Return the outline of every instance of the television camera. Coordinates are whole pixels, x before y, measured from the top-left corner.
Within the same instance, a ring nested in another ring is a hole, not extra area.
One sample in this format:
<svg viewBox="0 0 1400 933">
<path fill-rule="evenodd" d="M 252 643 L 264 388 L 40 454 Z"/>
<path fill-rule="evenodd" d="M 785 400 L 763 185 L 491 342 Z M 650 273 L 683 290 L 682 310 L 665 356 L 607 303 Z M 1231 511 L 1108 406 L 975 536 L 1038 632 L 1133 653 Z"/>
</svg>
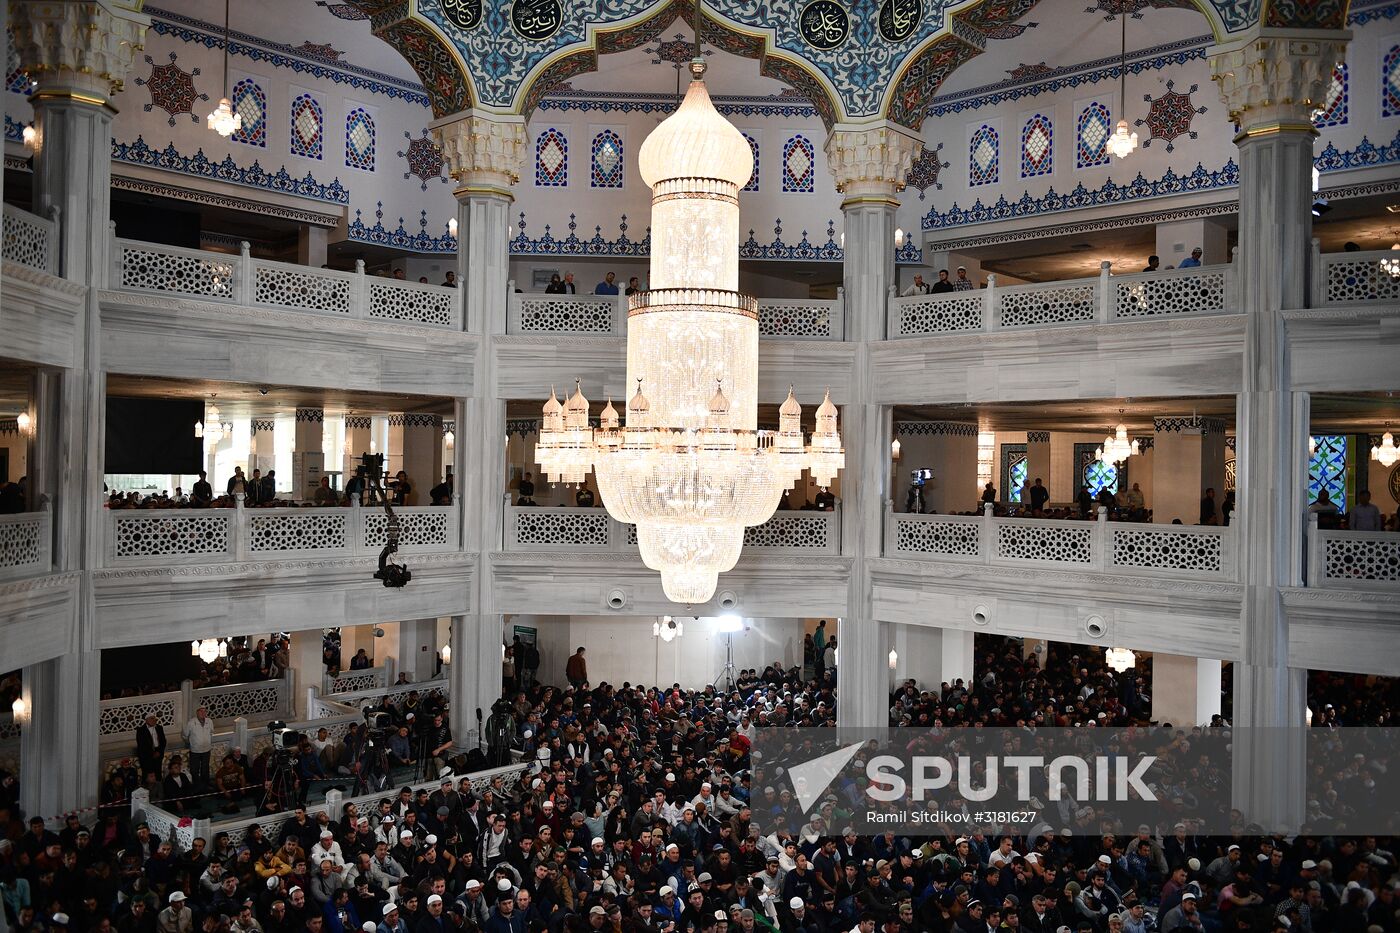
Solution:
<svg viewBox="0 0 1400 933">
<path fill-rule="evenodd" d="M 267 730 L 272 739 L 269 774 L 263 800 L 259 807 L 259 812 L 278 812 L 277 808 L 285 809 L 297 796 L 297 784 L 294 760 L 298 749 L 305 737 L 299 730 L 288 728 L 285 721 L 275 720 L 268 723 Z"/>
<path fill-rule="evenodd" d="M 923 513 L 925 505 L 923 495 L 924 485 L 934 478 L 932 468 L 919 468 L 911 471 L 910 478 L 910 487 L 906 499 L 905 511 L 909 513 Z"/>
<path fill-rule="evenodd" d="M 376 502 L 382 504 L 386 517 L 386 542 L 379 556 L 378 568 L 373 575 L 387 588 L 402 588 L 411 581 L 412 575 L 407 565 L 393 560 L 393 555 L 397 553 L 401 531 L 399 518 L 395 515 L 390 500 L 384 489 L 384 455 L 372 453 L 361 454 L 356 480 L 362 504 L 370 505 Z"/>
</svg>

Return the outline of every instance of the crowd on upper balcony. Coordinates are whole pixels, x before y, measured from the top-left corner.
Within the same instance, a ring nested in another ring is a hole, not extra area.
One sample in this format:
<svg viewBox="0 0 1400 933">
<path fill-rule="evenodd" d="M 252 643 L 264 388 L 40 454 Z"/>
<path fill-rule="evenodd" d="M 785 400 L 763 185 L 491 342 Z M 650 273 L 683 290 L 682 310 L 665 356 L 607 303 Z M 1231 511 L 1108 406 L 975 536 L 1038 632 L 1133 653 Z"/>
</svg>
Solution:
<svg viewBox="0 0 1400 933">
<path fill-rule="evenodd" d="M 343 491 L 332 488 L 329 477 L 323 476 L 311 498 L 301 500 L 278 494 L 275 470 L 269 469 L 265 475 L 256 467 L 248 477 L 241 466 L 235 466 L 222 495 L 217 497 L 203 470 L 187 495 L 181 487 L 176 487 L 173 495 L 166 490 L 143 495 L 140 491 L 108 490 L 106 508 L 114 510 L 137 509 L 230 508 L 240 505 L 246 507 L 346 507 L 356 504 L 368 505 L 388 500 L 391 505 L 401 506 L 415 504 L 414 483 L 402 469 L 380 487 L 369 479 L 363 467 L 358 467 Z M 450 475 L 428 493 L 431 505 L 450 505 L 454 494 L 454 479 Z"/>
<path fill-rule="evenodd" d="M 592 294 L 600 296 L 617 296 L 621 294 L 628 296 L 640 293 L 643 289 L 637 276 L 630 277 L 624 287 L 618 287 L 616 273 L 610 271 L 604 274 L 604 278 L 595 285 Z M 545 289 L 545 294 L 577 294 L 578 287 L 574 280 L 574 274 L 570 271 L 562 274 L 553 273 Z"/>
</svg>

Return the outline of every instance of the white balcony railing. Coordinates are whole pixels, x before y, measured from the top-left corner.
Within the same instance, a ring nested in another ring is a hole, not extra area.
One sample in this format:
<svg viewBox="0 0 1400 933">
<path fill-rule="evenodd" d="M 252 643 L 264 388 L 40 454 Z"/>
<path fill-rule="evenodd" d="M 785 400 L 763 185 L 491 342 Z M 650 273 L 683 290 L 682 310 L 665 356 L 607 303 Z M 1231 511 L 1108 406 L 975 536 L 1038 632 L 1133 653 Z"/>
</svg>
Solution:
<svg viewBox="0 0 1400 933">
<path fill-rule="evenodd" d="M 1100 572 L 1138 576 L 1177 577 L 1231 581 L 1236 578 L 1235 536 L 1232 528 L 1111 522 L 1102 510 L 1097 521 L 1054 520 L 993 517 L 989 508 L 980 516 L 886 513 L 884 556 L 990 565 Z"/>
<path fill-rule="evenodd" d="M 516 293 L 511 282 L 506 331 L 511 334 L 544 336 L 561 334 L 612 335 L 620 336 L 626 334 L 627 300 L 625 296 L 568 295 L 533 293 Z M 843 340 L 843 299 L 775 299 L 759 298 L 759 324 L 761 336 L 780 339 Z"/>
<path fill-rule="evenodd" d="M 3 243 L 0 254 L 5 260 L 57 275 L 58 223 L 5 203 L 3 209 Z"/>
<path fill-rule="evenodd" d="M 1342 304 L 1393 302 L 1400 301 L 1400 251 L 1392 250 L 1359 251 L 1325 254 L 1321 253 L 1318 240 L 1313 239 L 1312 307 L 1318 308 Z"/>
<path fill-rule="evenodd" d="M 620 523 L 611 518 L 604 508 L 506 506 L 505 549 L 509 551 L 557 551 L 635 552 L 637 548 L 635 526 Z M 831 555 L 840 554 L 840 512 L 778 511 L 766 523 L 746 529 L 744 543 L 745 551 Z"/>
<path fill-rule="evenodd" d="M 155 715 L 158 723 L 166 729 L 172 742 L 176 741 L 178 733 L 201 705 L 208 709 L 209 717 L 219 723 L 227 723 L 240 717 L 253 720 L 274 718 L 285 714 L 289 708 L 290 693 L 287 679 L 283 678 L 200 688 L 195 688 L 186 680 L 181 690 L 101 700 L 98 727 L 99 738 L 120 737 L 131 738 L 149 715 Z"/>
<path fill-rule="evenodd" d="M 349 319 L 389 321 L 454 330 L 464 329 L 461 292 L 455 288 L 367 276 L 361 261 L 353 273 L 250 258 L 246 241 L 238 255 L 116 239 L 110 287 L 120 290 L 163 293 L 216 302 Z"/>
<path fill-rule="evenodd" d="M 51 569 L 52 518 L 50 511 L 44 511 L 0 515 L 0 580 L 10 580 L 46 573 Z"/>
<path fill-rule="evenodd" d="M 1386 590 L 1392 592 L 1400 591 L 1400 534 L 1392 532 L 1373 532 L 1342 530 L 1325 530 L 1317 528 L 1317 515 L 1309 515 L 1309 559 L 1307 585 L 1313 587 Z"/>
<path fill-rule="evenodd" d="M 987 289 L 890 298 L 888 327 L 891 338 L 1057 325 L 1126 321 L 1152 317 L 1233 313 L 1237 308 L 1235 273 L 1232 264 L 1123 275 L 1110 275 L 1109 263 L 1103 263 L 1099 277 L 1004 287 L 997 285 L 995 275 L 988 276 Z"/>
<path fill-rule="evenodd" d="M 384 545 L 386 521 L 383 511 L 367 508 L 287 508 L 252 508 L 149 510 L 114 510 L 106 512 L 106 562 L 109 567 L 171 563 L 172 557 L 183 563 L 271 560 L 312 555 L 319 557 L 376 557 Z M 400 551 L 407 554 L 459 549 L 458 509 L 454 506 L 420 506 L 395 509 L 400 522 Z"/>
</svg>

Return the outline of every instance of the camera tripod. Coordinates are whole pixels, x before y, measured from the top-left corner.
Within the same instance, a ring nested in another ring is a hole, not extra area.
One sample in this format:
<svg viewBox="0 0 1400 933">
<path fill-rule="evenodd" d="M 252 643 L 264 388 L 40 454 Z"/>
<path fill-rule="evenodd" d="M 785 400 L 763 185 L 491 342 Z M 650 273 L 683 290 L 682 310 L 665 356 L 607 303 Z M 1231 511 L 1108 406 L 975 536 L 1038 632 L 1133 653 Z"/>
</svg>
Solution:
<svg viewBox="0 0 1400 933">
<path fill-rule="evenodd" d="M 263 797 L 258 806 L 258 813 L 277 813 L 290 809 L 293 801 L 303 799 L 298 796 L 298 783 L 289 756 L 289 750 L 278 749 L 273 752 L 273 765 Z"/>
<path fill-rule="evenodd" d="M 389 782 L 390 774 L 386 737 L 369 737 L 360 757 L 360 766 L 355 785 L 355 795 L 383 791 Z"/>
</svg>

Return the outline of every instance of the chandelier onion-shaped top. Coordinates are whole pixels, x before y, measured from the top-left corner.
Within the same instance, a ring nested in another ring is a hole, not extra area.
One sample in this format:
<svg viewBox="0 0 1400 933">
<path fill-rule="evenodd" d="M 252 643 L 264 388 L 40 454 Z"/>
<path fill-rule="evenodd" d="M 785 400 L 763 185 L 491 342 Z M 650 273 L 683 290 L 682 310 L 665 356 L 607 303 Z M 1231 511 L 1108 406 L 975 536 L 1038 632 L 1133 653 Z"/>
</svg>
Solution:
<svg viewBox="0 0 1400 933">
<path fill-rule="evenodd" d="M 626 423 L 609 400 L 595 428 L 589 425 L 588 403 L 579 386 L 562 406 L 554 392 L 545 405 L 536 456 L 549 481 L 581 484 L 592 469 L 602 501 L 615 520 L 635 525 L 643 564 L 661 573 L 664 593 L 672 601 L 691 605 L 709 600 L 720 574 L 734 567 L 742 548 L 744 528 L 768 521 L 784 492 L 807 470 L 818 485 L 830 485 L 845 463 L 836 410 L 828 395 L 816 413 L 816 429 L 808 442 L 801 429 L 801 406 L 791 391 L 779 411 L 778 431 L 757 429 L 758 312 L 756 299 L 738 292 L 739 191 L 753 173 L 752 150 L 740 132 L 714 109 L 703 80 L 705 62 L 691 62 L 692 80 L 682 105 L 642 143 L 638 165 L 653 194 L 650 290 L 629 297 Z"/>
</svg>

